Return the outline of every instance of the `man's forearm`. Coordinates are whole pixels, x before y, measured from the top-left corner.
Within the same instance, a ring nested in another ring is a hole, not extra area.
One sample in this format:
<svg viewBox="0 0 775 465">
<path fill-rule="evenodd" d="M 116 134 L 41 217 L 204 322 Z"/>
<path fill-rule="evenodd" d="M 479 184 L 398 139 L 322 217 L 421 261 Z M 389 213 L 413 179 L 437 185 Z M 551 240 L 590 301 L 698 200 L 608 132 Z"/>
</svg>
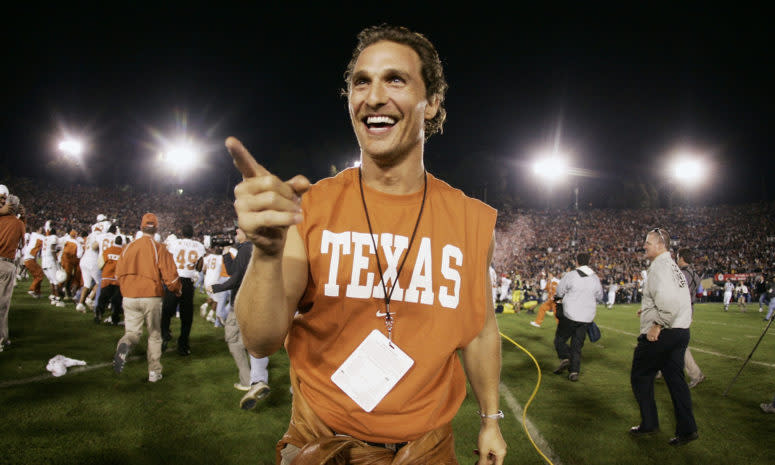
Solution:
<svg viewBox="0 0 775 465">
<path fill-rule="evenodd" d="M 216 283 L 211 286 L 213 293 L 217 293 L 231 290 L 237 288 L 238 281 L 235 277 L 231 276 L 226 280 L 222 283 Z"/>
<path fill-rule="evenodd" d="M 291 323 L 292 314 L 288 309 L 283 276 L 283 266 L 281 257 L 261 257 L 256 253 L 251 258 L 236 297 L 235 304 L 235 313 L 239 322 L 243 343 L 251 354 L 258 357 L 270 355 L 278 350 L 282 345 Z"/>
<path fill-rule="evenodd" d="M 501 360 L 501 349 L 500 338 L 494 316 L 489 316 L 482 331 L 467 347 L 462 350 L 462 358 L 471 387 L 478 401 L 481 413 L 488 415 L 496 413 L 499 409 L 499 391 Z"/>
</svg>

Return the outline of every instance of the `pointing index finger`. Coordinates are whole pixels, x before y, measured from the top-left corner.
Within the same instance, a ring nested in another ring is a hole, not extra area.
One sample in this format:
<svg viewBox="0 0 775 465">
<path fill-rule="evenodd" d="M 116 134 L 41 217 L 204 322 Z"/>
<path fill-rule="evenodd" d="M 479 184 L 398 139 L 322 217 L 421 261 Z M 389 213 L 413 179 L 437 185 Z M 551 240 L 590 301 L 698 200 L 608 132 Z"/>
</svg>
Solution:
<svg viewBox="0 0 775 465">
<path fill-rule="evenodd" d="M 238 139 L 234 137 L 228 137 L 225 142 L 225 144 L 233 160 L 234 164 L 241 173 L 243 177 L 243 179 L 270 174 L 271 173 L 258 163 L 250 153 Z"/>
</svg>

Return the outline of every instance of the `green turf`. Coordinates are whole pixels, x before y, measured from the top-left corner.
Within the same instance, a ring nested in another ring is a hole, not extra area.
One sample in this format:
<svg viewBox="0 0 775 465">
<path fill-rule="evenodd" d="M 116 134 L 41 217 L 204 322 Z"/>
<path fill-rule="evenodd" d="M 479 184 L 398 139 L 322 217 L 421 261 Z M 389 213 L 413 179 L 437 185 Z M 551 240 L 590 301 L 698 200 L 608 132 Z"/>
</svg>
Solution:
<svg viewBox="0 0 775 465">
<path fill-rule="evenodd" d="M 93 324 L 89 316 L 75 312 L 72 305 L 60 309 L 26 295 L 26 282 L 18 284 L 10 313 L 11 347 L 0 355 L 0 463 L 93 464 L 183 463 L 190 464 L 274 464 L 274 445 L 287 427 L 290 402 L 287 356 L 282 351 L 270 357 L 271 394 L 253 411 L 241 411 L 237 405 L 242 394 L 231 386 L 238 379 L 235 366 L 223 340 L 223 330 L 214 328 L 196 313 L 192 335 L 192 356 L 180 357 L 171 349 L 163 356 L 164 380 L 155 384 L 148 383 L 144 343 L 137 347 L 121 376 L 115 376 L 109 364 L 123 328 Z M 755 303 L 746 314 L 734 308 L 723 314 L 720 304 L 698 304 L 690 347 L 708 379 L 691 392 L 701 439 L 679 449 L 666 445 L 675 426 L 669 396 L 662 380 L 656 383 L 662 433 L 635 441 L 625 431 L 640 420 L 629 384 L 629 370 L 638 324 L 635 306 L 616 305 L 611 311 L 600 306 L 597 320 L 603 335 L 599 343 L 585 343 L 580 382 L 574 383 L 551 373 L 557 362 L 552 346 L 555 321 L 549 316 L 540 330 L 529 325 L 533 316 L 525 313 L 498 315 L 501 331 L 533 354 L 541 366 L 543 380 L 526 414 L 550 449 L 543 452 L 563 464 L 775 464 L 775 448 L 769 447 L 775 416 L 762 413 L 757 405 L 775 395 L 775 336 L 768 333 L 726 397 L 722 395 L 766 327 Z M 510 449 L 506 464 L 546 464 L 523 430 L 521 414 L 515 417 L 513 407 L 525 407 L 539 377 L 530 357 L 504 339 L 501 406 L 508 416 L 502 421 L 502 430 Z M 479 423 L 474 398 L 469 394 L 453 424 L 460 463 L 473 463 Z M 56 353 L 87 361 L 90 370 L 71 369 L 61 378 L 50 377 L 44 366 Z M 172 332 L 178 333 L 179 323 L 175 319 Z M 204 295 L 197 293 L 197 308 Z"/>
</svg>

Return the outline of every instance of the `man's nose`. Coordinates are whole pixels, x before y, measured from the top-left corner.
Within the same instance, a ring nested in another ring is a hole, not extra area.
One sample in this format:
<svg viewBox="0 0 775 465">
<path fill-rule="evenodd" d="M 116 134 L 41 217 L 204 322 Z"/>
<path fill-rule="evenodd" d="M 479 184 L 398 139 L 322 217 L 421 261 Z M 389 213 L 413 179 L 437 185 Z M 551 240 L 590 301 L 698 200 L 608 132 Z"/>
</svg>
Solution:
<svg viewBox="0 0 775 465">
<path fill-rule="evenodd" d="M 367 96 L 366 103 L 371 107 L 378 107 L 385 104 L 387 101 L 387 92 L 383 85 L 376 83 L 370 87 L 369 92 Z"/>
</svg>

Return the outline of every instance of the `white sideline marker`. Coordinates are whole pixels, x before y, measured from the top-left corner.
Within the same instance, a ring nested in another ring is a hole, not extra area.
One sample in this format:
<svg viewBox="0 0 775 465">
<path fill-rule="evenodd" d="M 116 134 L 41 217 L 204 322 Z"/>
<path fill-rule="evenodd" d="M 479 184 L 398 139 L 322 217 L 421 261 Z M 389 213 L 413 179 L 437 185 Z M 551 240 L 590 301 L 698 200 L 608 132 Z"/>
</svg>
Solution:
<svg viewBox="0 0 775 465">
<path fill-rule="evenodd" d="M 529 419 L 526 419 L 525 424 L 533 440 L 543 454 L 549 458 L 554 465 L 561 465 L 563 464 L 551 448 L 548 443 Z M 508 406 L 515 418 L 521 423 L 523 409 L 507 386 L 501 382 L 500 389 L 505 399 Z"/>
</svg>

